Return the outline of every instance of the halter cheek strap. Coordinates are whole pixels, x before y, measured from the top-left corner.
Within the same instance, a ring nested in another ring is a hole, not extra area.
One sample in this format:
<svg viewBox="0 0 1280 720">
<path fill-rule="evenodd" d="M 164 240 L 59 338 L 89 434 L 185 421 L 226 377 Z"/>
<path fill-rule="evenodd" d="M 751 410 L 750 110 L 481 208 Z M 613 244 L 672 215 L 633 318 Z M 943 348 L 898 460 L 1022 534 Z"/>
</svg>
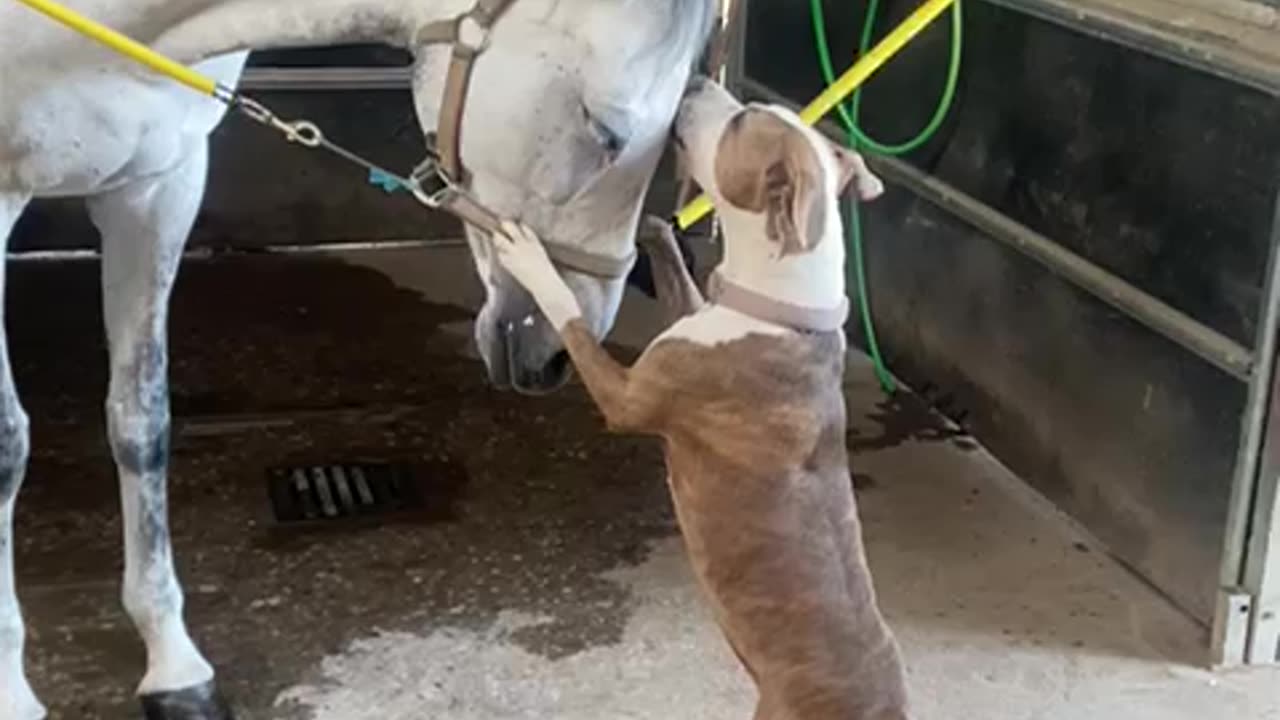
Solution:
<svg viewBox="0 0 1280 720">
<path fill-rule="evenodd" d="M 476 200 L 466 189 L 469 180 L 461 156 L 462 127 L 466 101 L 476 60 L 487 49 L 492 28 L 515 0 L 478 0 L 471 10 L 452 19 L 423 25 L 415 35 L 415 44 L 449 44 L 452 48 L 452 57 L 447 71 L 437 127 L 429 157 L 414 173 L 418 199 L 427 204 L 453 214 L 467 224 L 493 234 L 502 232 L 500 216 Z M 543 240 L 549 258 L 562 268 L 606 280 L 620 280 L 630 273 L 636 258 L 635 250 L 623 258 L 589 252 L 576 247 Z"/>
<path fill-rule="evenodd" d="M 450 20 L 427 24 L 418 30 L 415 40 L 421 44 L 451 44 L 452 58 L 447 71 L 437 131 L 437 136 L 440 171 L 459 186 L 465 182 L 460 150 L 462 121 L 473 69 L 478 56 L 487 49 L 492 28 L 515 0 L 478 0 L 471 10 Z"/>
</svg>

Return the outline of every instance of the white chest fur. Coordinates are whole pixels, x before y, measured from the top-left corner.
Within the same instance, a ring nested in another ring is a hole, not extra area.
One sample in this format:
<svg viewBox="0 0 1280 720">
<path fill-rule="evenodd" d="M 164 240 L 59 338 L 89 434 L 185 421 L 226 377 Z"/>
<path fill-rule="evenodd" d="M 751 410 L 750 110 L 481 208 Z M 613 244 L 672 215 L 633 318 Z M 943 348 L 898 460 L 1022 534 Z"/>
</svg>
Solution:
<svg viewBox="0 0 1280 720">
<path fill-rule="evenodd" d="M 789 329 L 759 320 L 732 309 L 717 305 L 707 305 L 701 311 L 683 318 L 675 323 L 658 337 L 655 342 L 670 339 L 678 339 L 690 341 L 700 345 L 711 347 L 741 339 L 749 335 L 761 335 L 782 336 L 791 333 Z"/>
</svg>

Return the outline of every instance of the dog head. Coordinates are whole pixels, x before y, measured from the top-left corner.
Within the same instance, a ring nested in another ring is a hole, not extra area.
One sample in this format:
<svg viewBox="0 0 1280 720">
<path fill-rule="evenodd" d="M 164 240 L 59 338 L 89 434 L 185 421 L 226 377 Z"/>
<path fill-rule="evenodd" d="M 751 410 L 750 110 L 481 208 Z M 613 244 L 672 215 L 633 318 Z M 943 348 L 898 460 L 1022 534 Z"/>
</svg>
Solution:
<svg viewBox="0 0 1280 720">
<path fill-rule="evenodd" d="M 883 185 L 856 152 L 835 145 L 786 108 L 775 105 L 752 104 L 744 106 L 719 85 L 697 78 L 686 94 L 675 123 L 675 137 L 690 175 L 710 196 L 726 223 L 754 222 L 761 226 L 763 236 L 775 243 L 780 257 L 810 253 L 827 237 L 838 215 L 834 199 L 851 186 L 861 200 L 871 200 L 883 193 Z"/>
</svg>

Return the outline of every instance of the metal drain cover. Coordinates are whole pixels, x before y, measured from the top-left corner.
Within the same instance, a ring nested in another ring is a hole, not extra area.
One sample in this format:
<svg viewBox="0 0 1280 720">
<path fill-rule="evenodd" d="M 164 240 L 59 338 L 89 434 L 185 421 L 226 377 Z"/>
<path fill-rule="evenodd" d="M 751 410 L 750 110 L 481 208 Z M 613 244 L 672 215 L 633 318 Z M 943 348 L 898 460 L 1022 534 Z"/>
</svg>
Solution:
<svg viewBox="0 0 1280 720">
<path fill-rule="evenodd" d="M 340 463 L 272 468 L 269 472 L 269 491 L 274 514 L 277 521 L 283 524 L 309 523 L 372 516 L 383 516 L 423 509 L 423 499 L 406 467 L 389 463 Z"/>
</svg>

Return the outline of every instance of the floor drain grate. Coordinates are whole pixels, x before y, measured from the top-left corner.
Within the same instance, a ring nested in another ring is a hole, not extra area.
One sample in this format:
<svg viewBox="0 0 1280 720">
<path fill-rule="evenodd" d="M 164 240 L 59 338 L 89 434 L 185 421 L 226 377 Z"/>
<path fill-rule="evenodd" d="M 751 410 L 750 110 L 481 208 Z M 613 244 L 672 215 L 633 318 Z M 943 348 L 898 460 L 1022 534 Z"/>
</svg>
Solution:
<svg viewBox="0 0 1280 720">
<path fill-rule="evenodd" d="M 277 521 L 284 524 L 306 523 L 402 513 L 422 509 L 423 501 L 412 481 L 408 469 L 403 466 L 387 463 L 341 463 L 273 468 L 269 472 L 269 490 L 274 514 Z"/>
</svg>

